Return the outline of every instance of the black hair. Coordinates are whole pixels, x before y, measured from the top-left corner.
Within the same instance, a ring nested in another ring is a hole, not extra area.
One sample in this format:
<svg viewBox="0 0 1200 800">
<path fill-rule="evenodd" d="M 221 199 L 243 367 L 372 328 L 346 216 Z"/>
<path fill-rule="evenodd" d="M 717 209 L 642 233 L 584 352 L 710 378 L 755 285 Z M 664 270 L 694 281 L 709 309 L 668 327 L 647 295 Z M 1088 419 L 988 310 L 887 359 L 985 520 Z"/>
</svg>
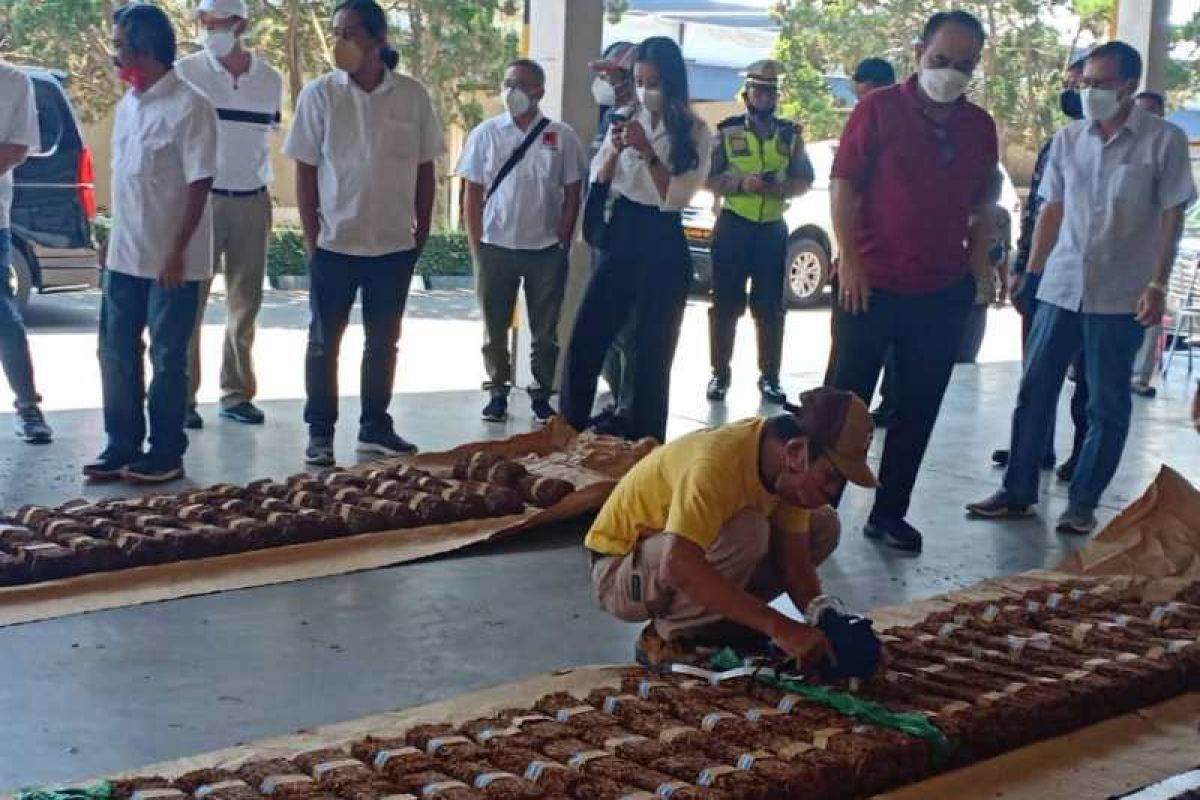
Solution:
<svg viewBox="0 0 1200 800">
<path fill-rule="evenodd" d="M 1083 55 L 1070 63 L 1068 67 L 1068 71 L 1082 71 L 1086 63 L 1088 57 L 1087 55 Z"/>
<path fill-rule="evenodd" d="M 531 59 L 525 58 L 519 58 L 510 62 L 506 68 L 524 68 L 532 72 L 540 86 L 544 86 L 546 78 L 544 69 L 539 63 Z"/>
<path fill-rule="evenodd" d="M 161 8 L 148 4 L 138 3 L 124 6 L 113 13 L 113 24 L 122 30 L 125 47 L 135 55 L 148 55 L 164 66 L 172 67 L 175 61 L 177 45 L 175 33 L 169 18 Z"/>
<path fill-rule="evenodd" d="M 947 24 L 953 24 L 961 26 L 974 35 L 981 47 L 987 39 L 984 27 L 978 18 L 968 12 L 958 9 L 954 10 L 935 13 L 927 21 L 920 38 L 922 44 L 928 46 L 938 31 Z"/>
<path fill-rule="evenodd" d="M 379 50 L 380 58 L 388 69 L 395 70 L 398 65 L 400 56 L 397 51 L 386 43 L 388 30 L 387 16 L 382 7 L 374 0 L 342 0 L 334 9 L 334 15 L 341 11 L 353 11 L 358 15 L 360 25 L 372 36 L 385 42 Z"/>
<path fill-rule="evenodd" d="M 1166 108 L 1166 99 L 1161 93 L 1150 91 L 1143 91 L 1135 95 L 1135 100 L 1148 100 L 1156 104 L 1160 110 L 1165 114 Z"/>
<path fill-rule="evenodd" d="M 670 162 L 672 174 L 678 175 L 699 166 L 699 154 L 691 133 L 696 120 L 689 107 L 689 93 L 686 69 L 680 48 L 671 38 L 658 36 L 648 38 L 638 45 L 635 61 L 654 63 L 658 70 L 663 98 L 662 116 L 670 143 Z"/>
<path fill-rule="evenodd" d="M 873 57 L 865 59 L 858 64 L 853 73 L 852 78 L 855 82 L 869 82 L 878 87 L 890 86 L 896 82 L 895 72 L 891 64 L 882 58 Z"/>
<path fill-rule="evenodd" d="M 810 425 L 806 414 L 800 413 L 800 408 L 796 407 L 793 412 L 769 417 L 764 425 L 764 431 L 767 438 L 784 443 L 800 438 L 805 438 L 808 443 L 808 455 L 810 463 L 816 461 L 823 453 L 823 449 L 816 441 L 810 432 Z"/>
<path fill-rule="evenodd" d="M 1117 40 L 1113 40 L 1096 48 L 1089 53 L 1087 60 L 1093 60 L 1103 58 L 1114 58 L 1117 63 L 1118 76 L 1123 80 L 1140 80 L 1143 69 L 1142 59 L 1138 51 L 1127 43 Z"/>
</svg>

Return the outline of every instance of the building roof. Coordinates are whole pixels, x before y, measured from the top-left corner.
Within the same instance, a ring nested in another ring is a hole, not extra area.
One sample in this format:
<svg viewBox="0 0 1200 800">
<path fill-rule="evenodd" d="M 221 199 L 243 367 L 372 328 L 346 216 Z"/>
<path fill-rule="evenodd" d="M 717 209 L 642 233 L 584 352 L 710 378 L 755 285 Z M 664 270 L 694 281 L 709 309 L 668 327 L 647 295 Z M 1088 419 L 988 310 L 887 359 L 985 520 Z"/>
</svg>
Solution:
<svg viewBox="0 0 1200 800">
<path fill-rule="evenodd" d="M 650 14 L 677 22 L 719 25 L 723 27 L 777 29 L 777 25 L 771 17 L 769 0 L 631 0 L 629 11 Z"/>
<path fill-rule="evenodd" d="M 690 61 L 686 64 L 691 100 L 701 102 L 722 102 L 736 100 L 744 84 L 745 78 L 742 70 L 737 68 L 696 63 Z M 838 107 L 851 108 L 856 100 L 849 78 L 844 76 L 827 75 L 824 80 L 830 92 L 834 95 Z"/>
</svg>

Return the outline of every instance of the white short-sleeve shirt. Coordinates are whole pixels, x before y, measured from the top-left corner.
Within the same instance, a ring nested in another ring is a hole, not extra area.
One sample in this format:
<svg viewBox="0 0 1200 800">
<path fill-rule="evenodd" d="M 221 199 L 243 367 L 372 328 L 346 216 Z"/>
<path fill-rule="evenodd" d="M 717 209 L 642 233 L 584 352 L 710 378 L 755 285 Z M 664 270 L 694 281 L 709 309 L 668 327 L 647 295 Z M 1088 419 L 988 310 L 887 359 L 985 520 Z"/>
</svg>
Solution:
<svg viewBox="0 0 1200 800">
<path fill-rule="evenodd" d="M 180 228 L 190 184 L 215 177 L 217 165 L 217 116 L 211 103 L 172 70 L 140 95 L 129 89 L 117 105 L 112 140 L 112 200 L 113 226 L 108 246 L 107 269 L 142 278 L 158 278 Z M 211 204 L 206 204 L 204 214 L 185 250 L 184 280 L 207 280 L 212 275 L 212 233 Z"/>
<path fill-rule="evenodd" d="M 248 72 L 236 78 L 208 51 L 201 51 L 176 61 L 176 69 L 182 78 L 203 94 L 215 107 L 218 118 L 218 160 L 214 188 L 229 191 L 250 191 L 269 186 L 273 179 L 270 152 L 271 136 L 279 127 L 283 82 L 281 74 L 257 55 L 251 54 L 251 65 Z"/>
<path fill-rule="evenodd" d="M 40 147 L 40 139 L 34 90 L 30 79 L 25 73 L 6 63 L 0 61 L 0 144 L 25 145 L 32 153 Z M 12 170 L 0 174 L 0 229 L 9 228 L 13 187 Z"/>
<path fill-rule="evenodd" d="M 652 177 L 648 161 L 632 148 L 626 148 L 620 153 L 610 192 L 640 204 L 658 207 L 661 211 L 679 211 L 686 207 L 708 177 L 711 159 L 711 135 L 707 123 L 696 117 L 691 132 L 691 139 L 697 150 L 699 161 L 695 167 L 678 175 L 672 175 L 665 199 L 661 198 Z M 661 122 L 656 128 L 652 123 L 652 115 L 644 108 L 639 108 L 632 118 L 641 123 L 658 158 L 670 169 L 672 163 L 670 157 L 671 147 L 668 132 Z M 613 148 L 611 127 L 604 143 L 593 159 L 591 169 L 592 180 Z"/>
<path fill-rule="evenodd" d="M 442 132 L 426 88 L 413 79 L 386 69 L 382 83 L 368 94 L 343 71 L 335 70 L 312 81 L 302 90 L 292 127 L 284 145 L 284 153 L 292 159 L 317 168 L 319 200 L 319 247 L 337 253 L 359 256 L 377 256 L 412 250 L 416 246 L 413 231 L 418 167 L 446 151 Z"/>
<path fill-rule="evenodd" d="M 483 213 L 483 242 L 508 249 L 529 250 L 545 249 L 558 243 L 558 226 L 561 221 L 565 187 L 581 182 L 587 176 L 587 162 L 583 146 L 574 130 L 563 122 L 550 121 L 486 203 Z M 539 113 L 527 130 L 521 130 L 511 116 L 506 113 L 481 122 L 469 135 L 456 171 L 459 176 L 488 190 L 502 167 L 543 117 Z"/>
<path fill-rule="evenodd" d="M 1132 314 L 1153 273 L 1158 255 L 1162 211 L 1193 202 L 1196 192 L 1189 162 L 1187 137 L 1180 128 L 1135 106 L 1123 127 L 1106 143 L 1098 124 L 1084 120 L 1072 122 L 1058 132 L 1052 142 L 1038 194 L 1046 201 L 1063 203 L 1064 216 L 1058 239 L 1048 258 L 1038 293 L 1038 300 L 1074 311 L 1099 314 Z"/>
</svg>

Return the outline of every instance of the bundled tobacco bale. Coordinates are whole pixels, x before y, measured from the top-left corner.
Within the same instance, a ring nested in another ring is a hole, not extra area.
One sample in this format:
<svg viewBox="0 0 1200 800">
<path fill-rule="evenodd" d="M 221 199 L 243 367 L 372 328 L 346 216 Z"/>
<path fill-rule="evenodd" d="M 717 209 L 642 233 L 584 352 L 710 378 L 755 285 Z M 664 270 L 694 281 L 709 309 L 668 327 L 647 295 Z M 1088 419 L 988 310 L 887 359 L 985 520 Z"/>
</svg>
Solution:
<svg viewBox="0 0 1200 800">
<path fill-rule="evenodd" d="M 402 792 L 433 800 L 481 800 L 486 796 L 471 788 L 464 783 L 442 772 L 433 770 L 401 776 L 395 780 L 398 789 Z"/>
<path fill-rule="evenodd" d="M 77 532 L 74 528 L 68 532 L 47 534 L 48 540 L 72 550 L 78 557 L 82 573 L 113 570 L 124 566 L 125 560 L 119 548 L 110 541 L 88 535 L 85 528 Z"/>
<path fill-rule="evenodd" d="M 542 789 L 546 795 L 559 795 L 568 794 L 583 777 L 582 773 L 550 759 L 533 750 L 515 747 L 505 744 L 497 744 L 488 746 L 487 759 L 502 770 L 519 775 Z"/>
<path fill-rule="evenodd" d="M 439 768 L 456 779 L 460 780 L 490 798 L 501 800 L 532 800 L 543 797 L 545 791 L 533 782 L 511 772 L 504 770 L 491 762 L 454 759 L 440 759 Z"/>
<path fill-rule="evenodd" d="M 443 724 L 427 724 L 415 726 L 406 733 L 405 740 L 410 745 L 416 747 L 432 756 L 440 756 L 444 758 L 457 758 L 468 759 L 480 757 L 483 749 L 470 739 L 458 732 L 454 726 Z"/>
<path fill-rule="evenodd" d="M 397 501 L 379 497 L 367 497 L 358 503 L 371 511 L 382 516 L 390 528 L 399 529 L 413 527 L 421 524 L 419 515 L 407 505 Z"/>
<path fill-rule="evenodd" d="M 433 769 L 436 763 L 434 758 L 423 751 L 408 744 L 404 737 L 396 737 L 384 738 L 370 736 L 353 744 L 351 750 L 351 755 L 391 779 L 401 775 L 426 771 Z"/>
<path fill-rule="evenodd" d="M 32 582 L 37 582 L 65 578 L 80 574 L 84 571 L 84 566 L 79 554 L 70 549 L 51 542 L 36 541 L 12 545 L 9 549 L 12 554 L 22 560 L 25 570 Z"/>
<path fill-rule="evenodd" d="M 0 547 L 3 547 L 32 542 L 38 539 L 37 534 L 29 527 L 22 525 L 6 524 L 0 524 Z"/>
<path fill-rule="evenodd" d="M 291 759 L 293 765 L 299 770 L 309 775 L 321 788 L 337 791 L 347 786 L 369 782 L 377 779 L 377 775 L 361 761 L 352 757 L 341 748 L 323 748 L 299 754 Z"/>
<path fill-rule="evenodd" d="M 476 481 L 463 481 L 456 483 L 441 493 L 442 499 L 462 501 L 472 496 L 481 498 L 488 510 L 488 516 L 504 516 L 522 513 L 525 509 L 524 500 L 518 492 L 508 487 Z"/>
<path fill-rule="evenodd" d="M 0 550 L 0 586 L 9 586 L 27 583 L 32 580 L 23 558 L 14 554 Z"/>
<path fill-rule="evenodd" d="M 453 474 L 454 478 L 498 484 L 509 487 L 517 488 L 521 479 L 527 475 L 527 470 L 520 464 L 490 453 L 480 451 L 460 456 L 454 465 Z"/>
<path fill-rule="evenodd" d="M 288 761 L 284 759 L 265 759 L 246 763 L 237 769 L 238 776 L 267 796 L 281 798 L 309 798 L 318 793 L 317 787 L 313 779 L 300 771 Z"/>
<path fill-rule="evenodd" d="M 130 800 L 135 794 L 139 795 L 138 800 L 187 800 L 188 795 L 177 788 L 173 787 L 170 781 L 163 776 L 138 776 L 110 781 L 112 800 Z"/>
<path fill-rule="evenodd" d="M 714 764 L 708 757 L 701 755 L 676 754 L 658 759 L 648 766 L 653 769 L 702 788 L 718 789 L 735 800 L 765 800 L 782 792 L 783 787 L 772 786 L 760 776 L 732 765 Z"/>
<path fill-rule="evenodd" d="M 365 489 L 369 482 L 364 476 L 344 470 L 332 469 L 320 473 L 317 477 L 327 487 L 332 490 L 347 488 Z"/>
<path fill-rule="evenodd" d="M 397 789 L 389 782 L 380 778 L 369 781 L 343 786 L 337 791 L 337 795 L 340 800 L 384 800 L 388 798 L 392 800 L 419 800 L 415 795 L 399 794 Z"/>
<path fill-rule="evenodd" d="M 41 506 L 28 504 L 20 507 L 13 515 L 12 520 L 20 525 L 27 527 L 36 527 L 39 522 L 51 518 L 56 512 L 52 509 Z"/>
<path fill-rule="evenodd" d="M 175 780 L 175 785 L 199 800 L 261 800 L 262 795 L 234 772 L 222 769 L 201 769 L 186 773 Z"/>
<path fill-rule="evenodd" d="M 632 733 L 625 728 L 613 726 L 579 730 L 579 738 L 588 744 L 609 751 L 622 758 L 641 764 L 648 764 L 655 759 L 674 754 L 680 750 L 677 746 L 653 740 L 641 735 Z"/>
<path fill-rule="evenodd" d="M 246 487 L 248 493 L 268 498 L 284 499 L 289 491 L 289 485 L 285 482 L 278 482 L 268 478 L 251 481 Z"/>
<path fill-rule="evenodd" d="M 526 475 L 518 481 L 516 487 L 526 502 L 544 508 L 552 507 L 575 491 L 574 485 L 567 481 L 550 477 L 540 477 L 532 475 Z"/>
</svg>

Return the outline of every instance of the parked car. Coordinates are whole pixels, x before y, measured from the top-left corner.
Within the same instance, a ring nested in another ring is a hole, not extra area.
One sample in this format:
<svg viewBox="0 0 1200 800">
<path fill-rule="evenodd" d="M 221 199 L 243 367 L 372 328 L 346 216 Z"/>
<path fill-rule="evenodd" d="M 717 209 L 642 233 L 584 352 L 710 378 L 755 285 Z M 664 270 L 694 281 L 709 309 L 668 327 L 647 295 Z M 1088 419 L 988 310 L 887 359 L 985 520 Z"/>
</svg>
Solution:
<svg viewBox="0 0 1200 800">
<path fill-rule="evenodd" d="M 831 275 L 831 266 L 837 254 L 831 216 L 829 176 L 838 140 L 824 140 L 805 144 L 816 175 L 813 185 L 807 193 L 791 201 L 785 213 L 785 218 L 789 231 L 785 278 L 784 300 L 790 308 L 803 308 L 821 304 Z M 682 213 L 685 232 L 693 260 L 694 284 L 697 290 L 706 291 L 711 286 L 712 268 L 710 247 L 713 229 L 720 210 L 720 200 L 706 189 L 696 194 L 691 205 Z M 1020 199 L 1006 170 L 1002 166 L 1003 181 L 1000 205 L 1016 220 L 1020 215 Z M 1010 252 L 1015 248 L 1016 230 L 1012 232 Z"/>
<path fill-rule="evenodd" d="M 19 306 L 23 309 L 33 292 L 46 293 L 83 289 L 98 285 L 97 254 L 93 241 L 91 225 L 97 213 L 92 156 L 82 139 L 80 127 L 64 88 L 65 73 L 38 68 L 22 68 L 32 80 L 35 93 L 41 140 L 39 149 L 14 171 L 14 194 L 11 212 L 12 258 L 8 277 Z"/>
</svg>

